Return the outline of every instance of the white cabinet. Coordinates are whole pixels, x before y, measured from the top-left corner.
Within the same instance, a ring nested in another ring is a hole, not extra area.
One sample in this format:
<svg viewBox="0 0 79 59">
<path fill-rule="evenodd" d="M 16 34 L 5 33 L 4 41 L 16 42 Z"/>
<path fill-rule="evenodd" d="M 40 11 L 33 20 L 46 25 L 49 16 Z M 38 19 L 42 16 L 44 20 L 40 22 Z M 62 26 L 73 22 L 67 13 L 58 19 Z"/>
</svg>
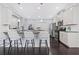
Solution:
<svg viewBox="0 0 79 59">
<path fill-rule="evenodd" d="M 68 9 L 63 13 L 63 17 L 62 18 L 64 21 L 63 20 L 64 24 L 64 25 L 71 24 L 79 24 L 79 6 L 75 6 L 77 7 L 73 7 Z"/>
<path fill-rule="evenodd" d="M 64 24 L 64 25 L 71 24 L 73 24 L 74 23 L 73 18 L 73 9 L 69 9 L 65 11 L 63 15 L 63 18 L 64 22 L 63 20 Z"/>
<path fill-rule="evenodd" d="M 77 24 L 79 24 L 79 6 L 77 6 L 73 8 L 73 22 Z"/>
<path fill-rule="evenodd" d="M 66 45 L 68 46 L 68 36 L 66 32 L 61 31 L 60 34 L 60 41 Z"/>
<path fill-rule="evenodd" d="M 79 49 L 79 32 L 75 31 L 67 32 L 61 31 L 60 34 L 60 41 L 66 45 L 71 48 L 74 47 L 78 47 Z"/>
</svg>

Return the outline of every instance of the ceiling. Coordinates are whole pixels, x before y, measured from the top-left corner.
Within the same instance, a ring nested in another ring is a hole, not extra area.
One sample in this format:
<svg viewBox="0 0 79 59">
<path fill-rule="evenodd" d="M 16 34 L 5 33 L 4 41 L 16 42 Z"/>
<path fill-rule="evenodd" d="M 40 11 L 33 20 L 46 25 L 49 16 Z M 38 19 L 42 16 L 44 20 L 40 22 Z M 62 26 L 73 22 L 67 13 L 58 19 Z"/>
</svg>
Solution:
<svg viewBox="0 0 79 59">
<path fill-rule="evenodd" d="M 31 19 L 52 19 L 58 12 L 64 8 L 65 8 L 69 6 L 73 4 L 69 3 L 71 4 L 65 3 L 3 3 L 7 6 L 13 11 L 20 15 L 24 18 Z"/>
</svg>

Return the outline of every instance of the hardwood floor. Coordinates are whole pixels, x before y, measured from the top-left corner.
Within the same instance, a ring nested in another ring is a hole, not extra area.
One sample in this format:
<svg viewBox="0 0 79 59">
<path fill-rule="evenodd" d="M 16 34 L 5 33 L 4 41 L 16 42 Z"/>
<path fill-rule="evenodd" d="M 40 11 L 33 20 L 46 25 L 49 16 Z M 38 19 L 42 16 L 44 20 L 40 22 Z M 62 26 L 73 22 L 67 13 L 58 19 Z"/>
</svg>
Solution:
<svg viewBox="0 0 79 59">
<path fill-rule="evenodd" d="M 50 51 L 49 53 L 47 49 L 49 48 L 42 47 L 39 51 L 39 47 L 35 47 L 34 49 L 32 48 L 28 48 L 27 50 L 27 47 L 24 51 L 24 48 L 20 48 L 16 49 L 18 48 L 12 48 L 10 51 L 10 49 L 6 47 L 4 51 L 2 46 L 1 48 L 0 46 L 0 55 L 50 55 L 48 54 L 55 55 L 79 55 L 79 48 L 68 48 L 59 42 L 58 42 L 53 38 L 50 39 L 50 43 L 51 49 L 50 47 Z"/>
<path fill-rule="evenodd" d="M 39 52 L 39 48 L 38 47 L 33 49 L 34 48 L 28 48 L 27 50 L 27 47 L 24 51 L 24 48 L 17 48 L 19 49 L 15 48 L 12 48 L 12 50 L 9 50 L 9 48 L 5 48 L 5 52 L 1 46 L 0 51 L 0 55 L 48 55 L 49 54 L 46 49 L 48 49 L 43 47 L 42 47 L 40 51 Z"/>
<path fill-rule="evenodd" d="M 58 42 L 53 38 L 51 38 L 51 42 L 50 43 L 51 47 L 51 51 L 52 55 L 79 55 L 79 48 L 69 48 Z"/>
</svg>

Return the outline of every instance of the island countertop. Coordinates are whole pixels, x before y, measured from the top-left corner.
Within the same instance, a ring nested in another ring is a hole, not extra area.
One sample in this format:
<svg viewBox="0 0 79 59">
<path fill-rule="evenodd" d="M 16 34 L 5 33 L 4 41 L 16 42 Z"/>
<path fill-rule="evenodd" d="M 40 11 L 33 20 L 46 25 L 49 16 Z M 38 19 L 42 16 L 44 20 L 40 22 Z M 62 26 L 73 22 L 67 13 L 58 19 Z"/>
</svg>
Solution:
<svg viewBox="0 0 79 59">
<path fill-rule="evenodd" d="M 74 47 L 79 48 L 79 32 L 77 31 L 60 31 L 60 37 L 59 35 L 60 38 L 59 39 L 62 43 L 71 48 L 72 47 Z"/>
<path fill-rule="evenodd" d="M 79 33 L 79 31 L 59 31 L 61 32 L 72 33 Z"/>
</svg>

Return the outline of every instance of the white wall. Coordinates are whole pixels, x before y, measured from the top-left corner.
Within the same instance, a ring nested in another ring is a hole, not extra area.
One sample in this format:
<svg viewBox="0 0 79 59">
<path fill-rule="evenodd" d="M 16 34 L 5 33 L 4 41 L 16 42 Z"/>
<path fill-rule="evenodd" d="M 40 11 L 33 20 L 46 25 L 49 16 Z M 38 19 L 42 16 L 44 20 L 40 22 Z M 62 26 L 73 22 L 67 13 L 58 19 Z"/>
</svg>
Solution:
<svg viewBox="0 0 79 59">
<path fill-rule="evenodd" d="M 4 6 L 0 4 L 0 32 L 1 32 L 9 30 L 8 26 L 3 26 L 3 24 L 9 24 L 12 25 L 10 24 L 16 25 L 17 23 L 16 24 L 17 19 L 12 16 L 13 12 Z"/>
<path fill-rule="evenodd" d="M 41 23 L 40 19 L 34 19 L 36 20 L 32 19 L 34 20 L 30 19 L 26 19 L 28 20 L 22 20 L 22 22 L 24 25 L 25 29 L 28 29 L 29 24 L 32 24 L 35 29 L 37 28 L 35 27 L 41 27 L 42 30 L 44 30 L 48 31 L 49 29 L 49 24 L 52 23 L 52 20 L 47 19 L 49 20 L 45 20 L 42 22 Z"/>
<path fill-rule="evenodd" d="M 16 26 L 17 25 L 17 21 L 18 19 L 13 17 L 12 15 L 15 13 L 11 12 L 13 11 L 0 4 L 0 32 L 8 31 L 9 30 L 8 26 L 3 26 L 3 24 L 8 24 L 12 26 Z M 25 19 L 21 20 L 21 27 L 22 25 L 26 28 L 24 29 L 28 29 L 29 24 L 32 24 L 34 28 L 39 27 L 41 27 L 42 30 L 44 30 L 48 31 L 49 29 L 49 24 L 52 23 L 52 20 L 46 19 L 42 22 L 40 22 L 40 19 L 34 19 L 36 20 L 28 19 Z"/>
</svg>

